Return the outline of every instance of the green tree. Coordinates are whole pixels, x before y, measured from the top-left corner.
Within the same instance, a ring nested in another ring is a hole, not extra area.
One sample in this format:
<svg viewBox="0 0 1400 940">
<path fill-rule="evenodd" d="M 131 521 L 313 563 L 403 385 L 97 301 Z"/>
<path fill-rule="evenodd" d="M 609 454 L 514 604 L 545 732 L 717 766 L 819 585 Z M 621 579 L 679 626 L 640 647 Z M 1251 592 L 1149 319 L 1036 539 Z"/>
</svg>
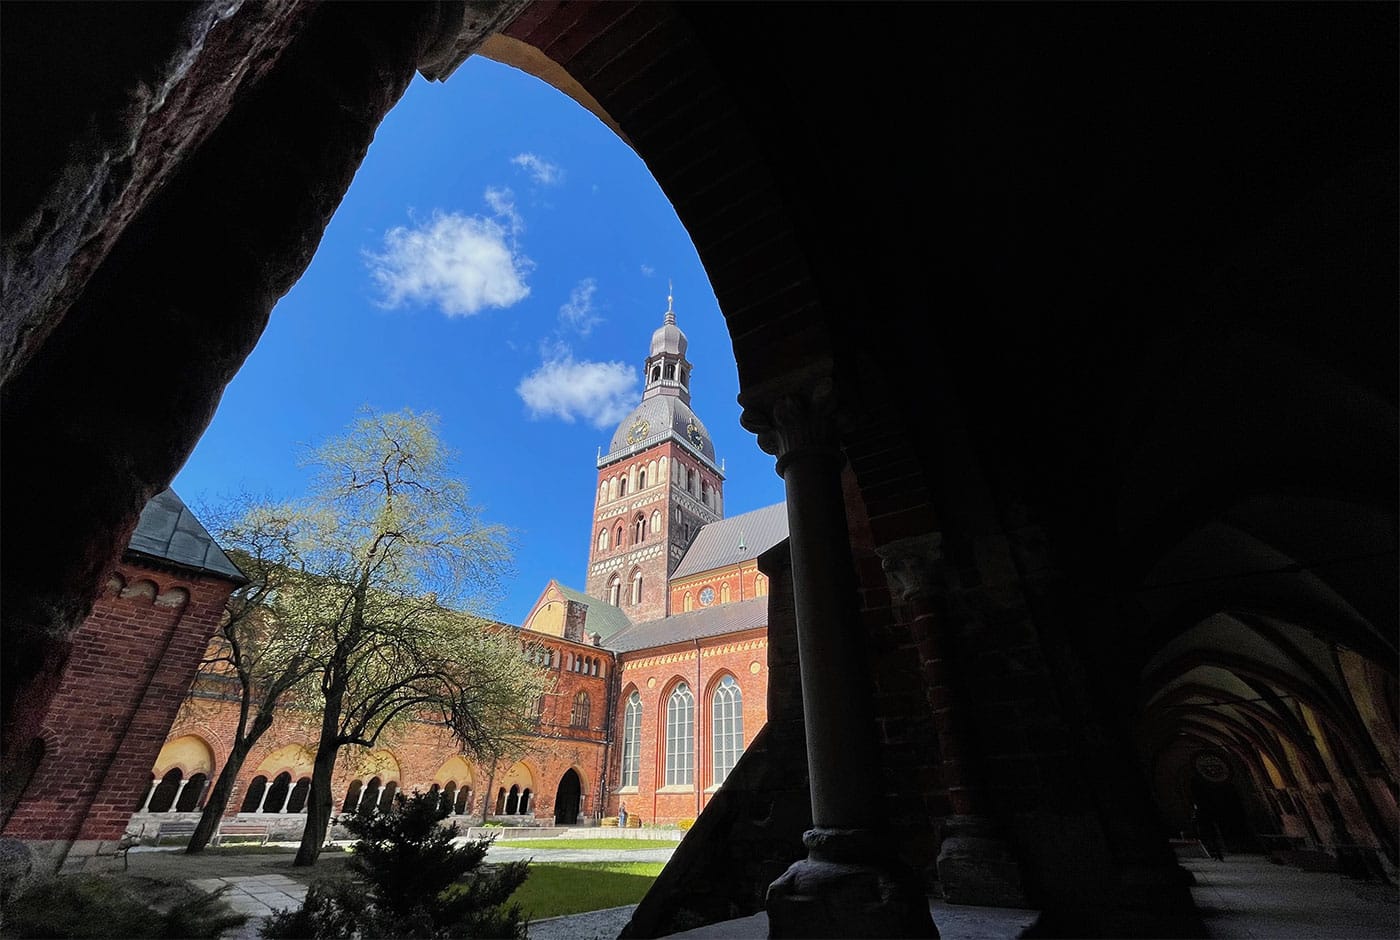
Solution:
<svg viewBox="0 0 1400 940">
<path fill-rule="evenodd" d="M 184 708 L 197 711 L 206 702 L 220 708 L 230 698 L 237 700 L 238 714 L 230 750 L 185 851 L 193 855 L 204 850 L 216 830 L 248 754 L 273 723 L 288 699 L 305 698 L 314 691 L 307 681 L 320 672 L 318 632 L 295 611 L 295 584 L 304 573 L 296 546 L 298 533 L 297 512 L 287 507 L 257 503 L 246 496 L 212 514 L 217 539 L 250 581 L 231 595 L 223 621 L 207 651 L 196 683 L 210 698 L 189 698 Z"/>
<path fill-rule="evenodd" d="M 481 520 L 480 510 L 469 502 L 466 486 L 451 473 L 452 455 L 437 436 L 435 416 L 408 411 L 362 414 L 342 436 L 317 447 L 307 462 L 317 471 L 311 495 L 301 507 L 298 546 L 307 574 L 294 589 L 298 614 L 323 643 L 318 681 L 320 729 L 303 836 L 294 864 L 311 865 L 319 855 L 332 813 L 331 782 L 339 749 L 350 744 L 371 749 L 386 730 L 411 720 L 430 721 L 448 727 L 468 754 L 493 753 L 530 730 L 529 705 L 544 688 L 545 672 L 526 660 L 514 630 L 463 611 L 484 608 L 483 599 L 493 597 L 509 556 L 506 530 Z"/>
</svg>

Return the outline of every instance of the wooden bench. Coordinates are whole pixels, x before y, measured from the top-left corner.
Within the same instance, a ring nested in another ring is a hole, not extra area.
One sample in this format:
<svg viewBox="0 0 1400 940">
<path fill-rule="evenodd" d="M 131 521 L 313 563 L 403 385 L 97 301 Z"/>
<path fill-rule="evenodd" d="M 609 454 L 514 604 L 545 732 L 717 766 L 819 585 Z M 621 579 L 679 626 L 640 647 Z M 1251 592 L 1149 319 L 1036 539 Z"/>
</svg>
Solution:
<svg viewBox="0 0 1400 940">
<path fill-rule="evenodd" d="M 266 845 L 269 833 L 269 826 L 265 823 L 254 823 L 235 822 L 231 823 L 225 823 L 220 826 L 213 840 L 214 845 L 220 845 L 223 839 L 230 836 L 236 837 L 259 838 L 259 845 Z"/>
<path fill-rule="evenodd" d="M 177 836 L 190 837 L 196 829 L 197 822 L 176 820 L 159 823 L 155 837 L 155 844 L 159 845 L 162 839 L 168 836 L 173 837 Z"/>
</svg>

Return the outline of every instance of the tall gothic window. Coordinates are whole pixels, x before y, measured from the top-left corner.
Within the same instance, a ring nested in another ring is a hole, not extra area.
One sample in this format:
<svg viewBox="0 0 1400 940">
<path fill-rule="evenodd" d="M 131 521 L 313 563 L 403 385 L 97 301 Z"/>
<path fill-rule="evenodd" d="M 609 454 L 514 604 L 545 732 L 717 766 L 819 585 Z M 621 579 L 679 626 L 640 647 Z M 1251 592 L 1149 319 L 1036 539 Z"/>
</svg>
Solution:
<svg viewBox="0 0 1400 940">
<path fill-rule="evenodd" d="M 620 597 L 621 581 L 619 576 L 614 575 L 609 584 L 609 603 L 615 606 L 620 606 Z"/>
<path fill-rule="evenodd" d="M 574 699 L 571 720 L 571 726 L 578 728 L 585 728 L 589 727 L 590 711 L 590 700 L 587 692 L 580 691 Z"/>
<path fill-rule="evenodd" d="M 725 675 L 716 689 L 712 701 L 713 782 L 716 786 L 722 783 L 733 768 L 743 750 L 743 715 L 741 690 L 731 675 Z"/>
<path fill-rule="evenodd" d="M 659 510 L 654 510 L 651 516 L 650 523 L 650 530 L 653 535 L 660 533 L 662 522 L 662 516 Z"/>
<path fill-rule="evenodd" d="M 668 700 L 666 732 L 666 761 L 665 786 L 693 784 L 694 730 L 694 697 L 686 683 L 682 682 L 675 689 Z"/>
<path fill-rule="evenodd" d="M 638 480 L 638 488 L 643 489 L 647 486 L 647 470 L 644 468 L 639 471 Z"/>
<path fill-rule="evenodd" d="M 597 546 L 599 550 L 606 550 L 609 546 L 609 535 L 608 530 L 605 528 L 599 532 Z"/>
<path fill-rule="evenodd" d="M 640 569 L 635 569 L 632 576 L 631 593 L 631 602 L 634 606 L 640 604 L 642 599 L 642 574 Z"/>
<path fill-rule="evenodd" d="M 624 716 L 622 763 L 622 776 L 621 787 L 637 787 L 639 779 L 641 720 L 642 708 L 638 691 L 633 691 L 627 700 Z"/>
<path fill-rule="evenodd" d="M 624 498 L 627 494 L 628 488 L 628 478 L 624 476 L 621 479 L 619 486 L 619 496 Z"/>
<path fill-rule="evenodd" d="M 634 544 L 640 543 L 644 540 L 645 534 L 645 518 L 639 513 L 634 521 Z"/>
<path fill-rule="evenodd" d="M 693 610 L 693 596 L 691 592 L 687 591 L 684 596 L 683 607 L 684 611 L 688 612 Z"/>
</svg>

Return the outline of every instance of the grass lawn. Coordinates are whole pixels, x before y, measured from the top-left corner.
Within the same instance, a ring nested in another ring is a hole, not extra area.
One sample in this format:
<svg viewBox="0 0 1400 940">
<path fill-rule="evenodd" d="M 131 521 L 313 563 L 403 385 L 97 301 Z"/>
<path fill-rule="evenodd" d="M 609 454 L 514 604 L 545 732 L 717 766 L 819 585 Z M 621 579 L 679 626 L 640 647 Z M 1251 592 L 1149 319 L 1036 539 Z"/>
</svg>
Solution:
<svg viewBox="0 0 1400 940">
<path fill-rule="evenodd" d="M 617 907 L 638 902 L 664 867 L 663 863 L 629 862 L 537 863 L 530 864 L 528 880 L 511 896 L 510 901 L 520 903 L 525 915 L 532 920 Z"/>
<path fill-rule="evenodd" d="M 502 847 L 540 849 L 571 849 L 644 850 L 671 848 L 679 844 L 671 840 L 655 840 L 612 838 L 580 839 L 551 838 L 547 839 L 500 839 L 495 842 L 495 846 Z"/>
</svg>

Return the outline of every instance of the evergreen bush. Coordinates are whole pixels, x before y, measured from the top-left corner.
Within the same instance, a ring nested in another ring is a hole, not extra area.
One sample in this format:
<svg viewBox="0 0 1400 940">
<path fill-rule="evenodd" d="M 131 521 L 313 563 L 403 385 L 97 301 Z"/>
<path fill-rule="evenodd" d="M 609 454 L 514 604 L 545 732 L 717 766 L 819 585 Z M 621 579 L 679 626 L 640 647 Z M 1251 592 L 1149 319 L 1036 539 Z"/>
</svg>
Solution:
<svg viewBox="0 0 1400 940">
<path fill-rule="evenodd" d="M 438 795 L 415 792 L 410 797 L 397 793 L 388 812 L 346 813 L 340 823 L 358 838 L 347 866 L 358 878 L 353 882 L 314 884 L 300 911 L 276 911 L 264 924 L 260 935 L 267 938 L 482 938 L 524 938 L 527 925 L 519 905 L 504 903 L 528 876 L 528 863 L 521 861 L 495 866 L 481 865 L 494 837 L 453 844 L 460 827 L 440 824 L 450 808 L 438 806 Z"/>
</svg>

